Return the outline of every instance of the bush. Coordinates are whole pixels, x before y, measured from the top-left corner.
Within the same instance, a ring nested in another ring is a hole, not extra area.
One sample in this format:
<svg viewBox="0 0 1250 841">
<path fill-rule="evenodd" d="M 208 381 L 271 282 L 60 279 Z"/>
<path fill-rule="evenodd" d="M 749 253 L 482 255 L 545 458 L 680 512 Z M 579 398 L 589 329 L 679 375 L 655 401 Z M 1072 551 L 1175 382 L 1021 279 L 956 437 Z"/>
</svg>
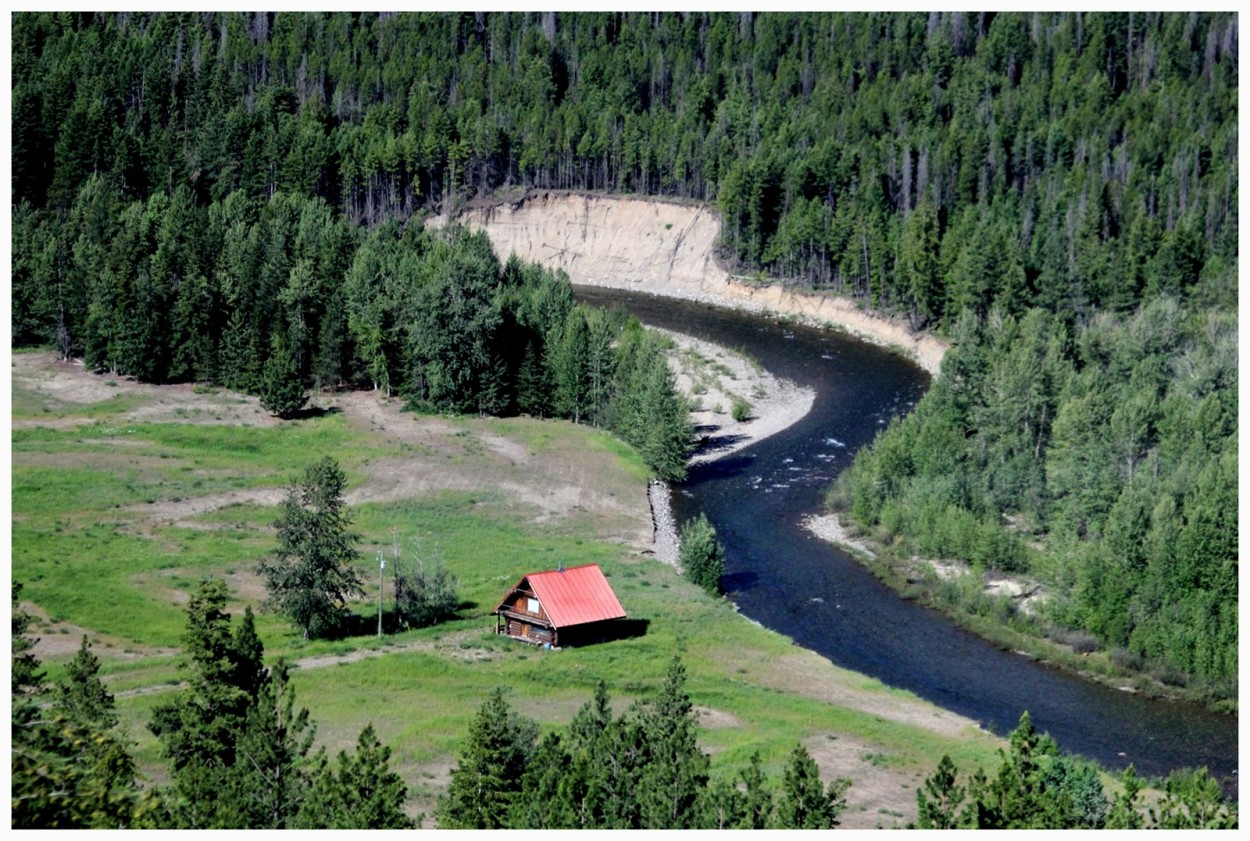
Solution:
<svg viewBox="0 0 1250 841">
<path fill-rule="evenodd" d="M 1094 636 L 1083 630 L 1075 630 L 1059 627 L 1053 627 L 1048 631 L 1048 636 L 1057 643 L 1071 647 L 1077 653 L 1091 653 L 1099 649 L 1099 641 Z"/>
<path fill-rule="evenodd" d="M 1124 670 L 1133 671 L 1141 671 L 1144 667 L 1145 663 L 1141 655 L 1122 647 L 1117 647 L 1112 650 L 1110 655 L 1112 663 L 1117 667 Z"/>
<path fill-rule="evenodd" d="M 732 400 L 731 413 L 733 420 L 740 423 L 748 420 L 751 414 L 752 408 L 751 404 L 743 398 L 738 396 L 733 396 Z"/>
<path fill-rule="evenodd" d="M 680 535 L 679 562 L 684 575 L 691 581 L 715 596 L 723 593 L 722 582 L 724 571 L 724 551 L 717 539 L 714 528 L 702 513 L 699 517 L 687 523 L 682 529 Z"/>
<path fill-rule="evenodd" d="M 406 627 L 425 627 L 454 616 L 459 605 L 456 579 L 438 559 L 428 562 L 419 560 L 413 569 L 396 569 L 395 580 L 396 601 L 400 620 Z"/>
</svg>

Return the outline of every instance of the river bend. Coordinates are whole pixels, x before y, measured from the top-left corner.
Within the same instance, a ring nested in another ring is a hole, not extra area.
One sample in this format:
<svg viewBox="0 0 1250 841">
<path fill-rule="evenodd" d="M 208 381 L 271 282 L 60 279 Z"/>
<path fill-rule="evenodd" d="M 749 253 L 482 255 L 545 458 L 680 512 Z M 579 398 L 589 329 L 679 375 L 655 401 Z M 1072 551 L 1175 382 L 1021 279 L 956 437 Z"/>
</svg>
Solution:
<svg viewBox="0 0 1250 841">
<path fill-rule="evenodd" d="M 693 468 L 688 479 L 673 488 L 673 509 L 679 524 L 701 512 L 713 523 L 727 553 L 726 588 L 744 614 L 843 667 L 865 673 L 977 721 L 996 734 L 1006 735 L 1027 709 L 1037 727 L 1055 737 L 1062 748 L 1118 769 L 1132 763 L 1141 774 L 1164 775 L 1175 768 L 1207 766 L 1237 796 L 1238 718 L 1211 713 L 1196 705 L 1154 700 L 1099 685 L 1000 649 L 960 628 L 937 612 L 902 599 L 846 554 L 810 534 L 801 524 L 806 515 L 821 511 L 823 494 L 834 478 L 892 417 L 910 410 L 928 387 L 930 377 L 909 361 L 849 337 L 697 304 L 611 290 L 576 287 L 577 299 L 592 305 L 624 307 L 647 324 L 678 331 L 748 353 L 774 374 L 817 390 L 813 409 L 802 421 L 729 457 Z"/>
</svg>

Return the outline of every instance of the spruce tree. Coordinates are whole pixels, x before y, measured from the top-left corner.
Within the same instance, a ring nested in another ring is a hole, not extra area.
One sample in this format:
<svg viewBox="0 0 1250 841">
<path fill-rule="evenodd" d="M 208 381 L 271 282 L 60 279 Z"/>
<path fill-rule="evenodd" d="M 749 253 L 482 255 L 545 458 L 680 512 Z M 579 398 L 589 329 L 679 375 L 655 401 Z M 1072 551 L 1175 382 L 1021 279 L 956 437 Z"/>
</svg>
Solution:
<svg viewBox="0 0 1250 841">
<path fill-rule="evenodd" d="M 437 817 L 440 828 L 496 829 L 506 827 L 513 801 L 521 790 L 522 781 L 534 750 L 538 727 L 534 722 L 516 714 L 509 706 L 503 688 L 498 688 L 492 692 L 479 709 L 471 725 L 457 765 L 452 771 L 449 789 L 439 803 Z"/>
<path fill-rule="evenodd" d="M 296 828 L 317 829 L 404 829 L 413 827 L 414 823 L 403 810 L 407 789 L 400 776 L 390 768 L 391 749 L 380 742 L 371 722 L 359 735 L 354 753 L 343 751 L 338 754 L 337 771 L 330 767 L 323 754 L 318 754 L 319 765 L 310 775 L 312 779 L 310 789 L 293 824 Z"/>
<path fill-rule="evenodd" d="M 641 719 L 649 760 L 643 769 L 639 782 L 639 801 L 643 828 L 660 829 L 677 829 L 692 828 L 697 824 L 699 798 L 708 781 L 709 757 L 699 747 L 696 740 L 697 720 L 690 697 L 685 690 L 686 672 L 679 658 L 675 657 L 670 663 L 662 689 L 642 714 Z"/>
<path fill-rule="evenodd" d="M 289 346 L 280 333 L 275 333 L 271 346 L 270 355 L 263 366 L 259 391 L 260 402 L 263 408 L 282 419 L 289 419 L 297 414 L 309 400 L 303 385 L 299 368 Z"/>
<path fill-rule="evenodd" d="M 351 519 L 344 502 L 345 474 L 333 458 L 326 456 L 307 467 L 301 481 L 292 480 L 275 526 L 278 538 L 278 549 L 259 563 L 257 568 L 269 591 L 265 606 L 287 617 L 306 639 L 336 632 L 347 616 L 347 598 L 364 595 L 360 577 L 353 564 L 358 555 L 354 545 L 359 537 L 350 531 Z"/>
<path fill-rule="evenodd" d="M 65 678 L 55 685 L 53 709 L 69 717 L 107 729 L 111 728 L 118 723 L 114 707 L 114 699 L 104 686 L 98 675 L 100 667 L 99 660 L 91 650 L 85 634 L 75 658 L 67 665 Z"/>
<path fill-rule="evenodd" d="M 957 769 L 950 757 L 944 753 L 934 774 L 925 780 L 923 788 L 917 790 L 918 817 L 917 824 L 920 829 L 951 829 L 959 826 L 958 810 L 964 798 L 965 789 L 956 784 Z"/>
<path fill-rule="evenodd" d="M 781 828 L 808 829 L 833 829 L 839 824 L 839 817 L 846 806 L 844 795 L 850 784 L 849 780 L 839 779 L 832 782 L 825 788 L 820 777 L 818 766 L 804 747 L 797 745 L 783 774 L 783 789 L 777 812 L 778 823 Z"/>
<path fill-rule="evenodd" d="M 541 353 L 532 339 L 526 345 L 517 377 L 517 410 L 521 413 L 540 418 L 545 417 L 551 413 L 551 394 L 553 388 L 549 371 L 543 363 Z"/>
<path fill-rule="evenodd" d="M 38 660 L 31 652 L 36 641 L 26 636 L 32 621 L 30 615 L 20 609 L 20 598 L 23 585 L 14 580 L 11 584 L 11 693 L 16 707 L 18 696 L 37 693 L 42 689 L 44 674 L 40 672 Z"/>
<path fill-rule="evenodd" d="M 559 733 L 551 733 L 543 738 L 525 772 L 520 791 L 513 800 L 509 811 L 508 826 L 517 829 L 571 829 L 584 828 L 578 820 L 578 793 L 585 790 L 587 780 L 583 775 L 586 767 L 576 764 L 565 747 Z"/>
<path fill-rule="evenodd" d="M 745 794 L 743 818 L 738 828 L 749 829 L 765 829 L 769 824 L 773 809 L 772 795 L 761 767 L 761 759 L 758 751 L 752 754 L 748 768 L 740 772 Z"/>
<path fill-rule="evenodd" d="M 128 828 L 151 825 L 160 803 L 152 794 L 142 795 L 136 785 L 134 763 L 126 741 L 117 731 L 111 698 L 100 683 L 97 674 L 99 666 L 86 641 L 70 665 L 66 680 L 52 687 L 54 702 L 46 707 L 36 703 L 43 685 L 38 660 L 28 651 L 34 643 L 24 635 L 31 618 L 18 608 L 21 584 L 13 583 L 13 680 L 11 751 L 11 821 L 13 828 L 65 829 L 80 828 Z"/>
<path fill-rule="evenodd" d="M 700 798 L 699 828 L 722 829 L 740 828 L 745 820 L 747 814 L 744 796 L 732 783 L 722 778 L 710 783 L 703 791 Z"/>
<path fill-rule="evenodd" d="M 170 762 L 172 782 L 166 793 L 170 824 L 184 828 L 219 828 L 239 826 L 241 819 L 233 802 L 221 794 L 228 788 L 231 771 L 236 762 L 238 742 L 244 732 L 250 710 L 269 679 L 262 666 L 263 651 L 248 621 L 234 634 L 230 628 L 231 616 L 224 609 L 229 594 L 223 581 L 207 580 L 200 584 L 187 606 L 187 628 L 183 636 L 185 658 L 179 667 L 189 672 L 188 685 L 172 702 L 157 707 L 148 726 L 161 742 L 163 756 Z"/>
<path fill-rule="evenodd" d="M 229 824 L 235 828 L 283 829 L 291 825 L 308 791 L 308 777 L 304 762 L 316 733 L 306 708 L 296 708 L 294 691 L 290 684 L 288 667 L 281 659 L 272 670 L 270 679 L 261 688 L 237 737 L 236 759 L 227 776 L 223 798 L 233 814 Z"/>
<path fill-rule="evenodd" d="M 685 577 L 715 596 L 723 593 L 724 551 L 717 538 L 715 530 L 702 512 L 697 518 L 686 523 L 680 531 L 679 564 Z"/>
</svg>

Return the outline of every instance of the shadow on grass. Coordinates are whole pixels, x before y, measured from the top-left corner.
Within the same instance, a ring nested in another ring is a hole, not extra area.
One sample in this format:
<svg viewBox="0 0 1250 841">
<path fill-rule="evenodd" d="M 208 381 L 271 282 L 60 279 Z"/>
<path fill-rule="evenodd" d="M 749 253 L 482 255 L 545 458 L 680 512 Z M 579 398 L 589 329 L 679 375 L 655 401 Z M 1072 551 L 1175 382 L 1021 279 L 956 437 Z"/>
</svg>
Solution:
<svg viewBox="0 0 1250 841">
<path fill-rule="evenodd" d="M 288 415 L 285 419 L 292 420 L 307 420 L 320 418 L 341 413 L 341 408 L 336 407 L 306 407 Z"/>
<path fill-rule="evenodd" d="M 319 640 L 340 641 L 355 638 L 376 637 L 378 633 L 378 617 L 376 613 L 365 615 L 350 613 L 342 619 L 337 627 L 318 636 Z M 437 620 L 420 625 L 413 624 L 399 614 L 393 609 L 384 611 L 382 615 L 382 634 L 388 635 L 466 618 L 463 605 L 455 614 L 441 617 Z M 469 607 L 476 607 L 474 602 L 465 602 Z"/>
<path fill-rule="evenodd" d="M 643 618 L 624 618 L 589 626 L 584 629 L 571 628 L 560 632 L 561 647 L 580 647 L 611 642 L 620 640 L 645 637 L 651 620 Z"/>
</svg>

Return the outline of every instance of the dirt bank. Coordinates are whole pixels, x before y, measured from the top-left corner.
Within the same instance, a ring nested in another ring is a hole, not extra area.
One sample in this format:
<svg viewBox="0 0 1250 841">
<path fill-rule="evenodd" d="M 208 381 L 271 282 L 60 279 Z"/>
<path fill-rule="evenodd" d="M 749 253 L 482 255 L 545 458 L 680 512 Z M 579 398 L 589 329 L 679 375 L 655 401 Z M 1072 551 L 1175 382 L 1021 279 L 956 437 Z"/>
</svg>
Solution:
<svg viewBox="0 0 1250 841">
<path fill-rule="evenodd" d="M 713 304 L 753 312 L 787 316 L 817 326 L 843 330 L 875 344 L 898 349 L 936 376 L 946 346 L 934 337 L 911 331 L 903 321 L 870 315 L 848 300 L 820 294 L 789 291 L 777 285 L 733 277 L 714 260 L 714 248 L 719 232 L 719 218 L 708 207 L 632 198 L 537 192 L 515 202 L 470 208 L 457 214 L 456 219 L 471 228 L 485 230 L 502 259 L 514 252 L 521 258 L 566 271 L 575 284 L 631 290 Z M 431 224 L 445 224 L 446 217 L 436 217 Z"/>
</svg>

